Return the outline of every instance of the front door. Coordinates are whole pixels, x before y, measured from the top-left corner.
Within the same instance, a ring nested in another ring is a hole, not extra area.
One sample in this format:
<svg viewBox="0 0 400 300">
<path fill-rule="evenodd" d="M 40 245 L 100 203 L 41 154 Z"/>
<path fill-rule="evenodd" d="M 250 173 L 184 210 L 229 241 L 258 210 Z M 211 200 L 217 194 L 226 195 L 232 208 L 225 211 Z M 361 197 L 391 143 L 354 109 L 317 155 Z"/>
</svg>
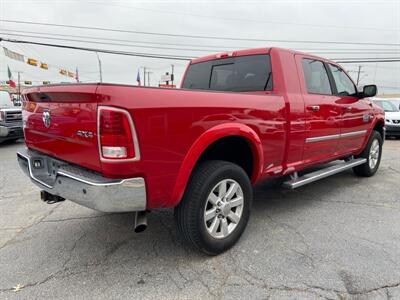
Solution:
<svg viewBox="0 0 400 300">
<path fill-rule="evenodd" d="M 338 98 L 333 95 L 332 85 L 328 75 L 327 66 L 321 61 L 314 58 L 310 58 L 300 55 L 296 55 L 297 66 L 299 71 L 299 76 L 302 82 L 302 90 L 305 106 L 306 137 L 303 155 L 303 163 L 307 164 L 325 160 L 327 160 L 337 154 L 338 147 L 338 143 L 340 135 L 340 123 L 341 113 L 339 105 L 334 101 Z"/>
<path fill-rule="evenodd" d="M 336 96 L 336 102 L 339 106 L 341 111 L 341 123 L 340 138 L 338 148 L 338 152 L 343 154 L 353 152 L 361 148 L 367 138 L 367 133 L 370 126 L 370 122 L 372 122 L 371 108 L 369 100 L 363 99 L 359 99 L 357 93 L 356 86 L 347 74 L 338 66 L 332 64 L 328 64 L 328 68 L 332 75 L 334 83 L 334 88 Z"/>
</svg>

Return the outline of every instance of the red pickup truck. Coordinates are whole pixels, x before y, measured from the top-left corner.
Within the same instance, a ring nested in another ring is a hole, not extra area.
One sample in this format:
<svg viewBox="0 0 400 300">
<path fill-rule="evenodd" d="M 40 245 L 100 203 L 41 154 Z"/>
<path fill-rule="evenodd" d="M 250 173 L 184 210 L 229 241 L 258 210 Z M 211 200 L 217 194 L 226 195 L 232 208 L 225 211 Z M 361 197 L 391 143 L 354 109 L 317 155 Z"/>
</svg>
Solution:
<svg viewBox="0 0 400 300">
<path fill-rule="evenodd" d="M 212 55 L 192 60 L 188 66 L 180 89 L 166 89 L 110 84 L 77 84 L 33 87 L 24 91 L 23 115 L 24 131 L 27 148 L 17 154 L 20 165 L 33 182 L 42 189 L 42 200 L 51 203 L 68 199 L 84 206 L 105 212 L 135 212 L 135 227 L 138 232 L 146 228 L 146 210 L 174 207 L 178 230 L 186 241 L 207 254 L 217 254 L 229 248 L 239 239 L 248 222 L 252 201 L 252 186 L 260 180 L 280 176 L 287 176 L 283 186 L 292 189 L 350 168 L 359 176 L 373 176 L 379 167 L 384 137 L 384 112 L 366 98 L 376 95 L 376 85 L 366 85 L 360 93 L 351 79 L 341 67 L 334 62 L 308 54 L 277 48 L 261 48 Z M 317 171 L 307 172 L 308 167 L 322 165 Z"/>
</svg>

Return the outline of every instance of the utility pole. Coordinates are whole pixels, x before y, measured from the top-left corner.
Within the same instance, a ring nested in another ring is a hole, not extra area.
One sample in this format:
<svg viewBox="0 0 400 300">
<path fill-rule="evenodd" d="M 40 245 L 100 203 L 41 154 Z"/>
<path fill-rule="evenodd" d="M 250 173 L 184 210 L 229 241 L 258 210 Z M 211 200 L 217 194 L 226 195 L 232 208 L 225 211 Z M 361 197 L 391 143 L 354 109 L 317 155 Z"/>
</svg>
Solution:
<svg viewBox="0 0 400 300">
<path fill-rule="evenodd" d="M 150 83 L 150 74 L 152 74 L 154 73 L 149 71 L 147 72 L 148 78 L 148 86 L 152 85 Z"/>
<path fill-rule="evenodd" d="M 143 78 L 144 82 L 143 86 L 146 86 L 146 67 L 142 67 L 143 69 Z"/>
<path fill-rule="evenodd" d="M 21 88 L 20 84 L 21 86 L 20 79 L 20 74 L 24 72 L 18 71 L 17 72 L 18 88 L 18 101 L 22 100 L 21 99 Z"/>
<path fill-rule="evenodd" d="M 373 82 L 375 85 L 376 80 L 377 68 L 378 68 L 378 64 L 376 61 L 375 65 L 374 76 Z"/>
<path fill-rule="evenodd" d="M 172 71 L 171 76 L 171 85 L 175 84 L 174 83 L 174 64 L 171 64 Z"/>
<path fill-rule="evenodd" d="M 362 66 L 361 65 L 359 66 L 358 67 L 357 82 L 356 84 L 358 87 L 359 83 L 360 75 Z"/>
<path fill-rule="evenodd" d="M 100 83 L 102 83 L 102 68 L 101 61 L 99 57 L 98 52 L 96 52 L 97 58 L 98 59 L 99 71 Z"/>
</svg>

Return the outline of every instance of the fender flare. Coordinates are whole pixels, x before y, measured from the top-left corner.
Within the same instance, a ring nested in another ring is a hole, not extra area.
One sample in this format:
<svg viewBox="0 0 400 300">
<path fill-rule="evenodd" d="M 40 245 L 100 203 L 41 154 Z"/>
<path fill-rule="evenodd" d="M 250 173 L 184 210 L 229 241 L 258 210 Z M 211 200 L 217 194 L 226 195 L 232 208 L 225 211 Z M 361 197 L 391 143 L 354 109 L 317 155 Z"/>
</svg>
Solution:
<svg viewBox="0 0 400 300">
<path fill-rule="evenodd" d="M 367 134 L 361 148 L 357 151 L 356 155 L 358 155 L 363 151 L 367 144 L 374 129 L 378 123 L 381 123 L 384 128 L 385 124 L 385 119 L 380 116 L 376 117 L 374 117 L 374 118 L 369 129 L 367 130 Z M 385 136 L 382 136 L 383 140 L 385 140 Z M 385 133 L 382 134 L 385 135 Z"/>
<path fill-rule="evenodd" d="M 252 151 L 254 159 L 253 162 L 253 173 L 251 177 L 251 182 L 255 183 L 262 173 L 264 160 L 263 155 L 263 147 L 259 136 L 253 129 L 246 125 L 241 123 L 225 123 L 212 127 L 201 134 L 189 149 L 183 160 L 177 176 L 175 185 L 172 192 L 171 201 L 173 206 L 177 205 L 180 201 L 185 190 L 191 174 L 198 160 L 207 147 L 219 139 L 231 136 L 238 136 L 242 137 L 248 141 Z"/>
<path fill-rule="evenodd" d="M 375 118 L 375 119 L 371 127 L 371 129 L 367 140 L 366 141 L 365 145 L 363 145 L 363 149 L 364 148 L 369 139 L 370 136 L 375 128 L 378 124 L 383 128 L 382 135 L 382 139 L 384 142 L 386 138 L 385 135 L 385 118 L 380 116 L 380 117 Z"/>
</svg>

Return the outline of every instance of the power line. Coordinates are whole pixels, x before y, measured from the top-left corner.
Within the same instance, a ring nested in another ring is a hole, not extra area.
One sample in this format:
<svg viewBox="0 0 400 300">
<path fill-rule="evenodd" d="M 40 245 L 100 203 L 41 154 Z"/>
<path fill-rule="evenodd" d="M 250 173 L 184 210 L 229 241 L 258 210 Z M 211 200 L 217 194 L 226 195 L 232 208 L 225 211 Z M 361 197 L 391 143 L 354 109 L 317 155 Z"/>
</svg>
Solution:
<svg viewBox="0 0 400 300">
<path fill-rule="evenodd" d="M 94 40 L 95 42 L 71 39 L 53 38 L 54 39 L 69 41 L 92 43 L 99 44 L 106 44 L 122 46 L 155 49 L 179 50 L 209 52 L 221 52 L 226 51 L 226 45 L 225 50 L 221 50 L 224 46 L 211 46 L 207 46 L 214 49 L 201 49 L 179 48 L 164 47 L 146 46 L 134 44 L 131 45 L 118 43 L 114 43 L 98 42 L 99 40 L 104 41 L 112 41 L 134 43 L 140 43 L 164 45 L 169 45 L 180 46 L 178 45 L 197 47 L 208 47 L 205 45 L 182 44 L 162 43 L 130 40 L 124 39 L 118 39 L 77 35 L 50 33 L 45 33 L 45 37 L 43 32 L 31 31 L 25 31 L 9 29 L 0 29 L 2 34 L 27 37 L 49 39 L 47 36 L 53 36 L 70 37 L 74 38 Z M 308 52 L 324 54 L 400 54 L 400 50 L 380 49 L 335 49 L 318 49 L 309 49 Z M 243 46 L 230 46 L 228 48 L 243 49 Z M 30 35 L 18 34 L 19 33 L 25 33 L 34 34 L 35 36 Z"/>
<path fill-rule="evenodd" d="M 95 41 L 78 40 L 76 39 L 63 38 L 49 37 L 37 34 L 35 36 L 31 35 L 19 34 L 0 32 L 0 34 L 11 36 L 15 36 L 33 38 L 37 38 L 51 40 L 68 41 L 84 43 L 98 44 L 118 46 L 133 47 L 145 48 L 150 49 L 175 50 L 183 51 L 208 52 L 206 53 L 213 52 L 223 52 L 227 50 L 219 49 L 205 49 L 183 48 L 178 48 L 164 47 L 154 46 L 132 45 L 120 43 L 115 43 Z M 359 54 L 353 51 L 347 52 L 342 52 L 328 51 L 326 52 L 315 52 L 313 53 L 330 54 Z M 389 52 L 385 52 L 381 53 L 377 52 L 365 52 L 361 54 L 400 54 L 400 51 L 391 51 Z"/>
<path fill-rule="evenodd" d="M 153 49 L 174 50 L 192 51 L 211 52 L 222 52 L 225 50 L 218 49 L 220 50 L 212 49 L 204 49 L 182 48 L 176 48 L 166 47 L 152 46 L 134 45 L 119 43 L 102 42 L 96 41 L 91 41 L 79 40 L 75 39 L 63 38 L 49 37 L 41 35 L 41 36 L 37 35 L 35 36 L 31 35 L 19 34 L 0 32 L 0 34 L 12 36 L 26 37 L 31 38 L 36 38 L 52 40 L 67 41 L 86 43 L 96 44 L 100 44 L 118 46 L 134 47 L 143 48 Z"/>
<path fill-rule="evenodd" d="M 383 59 L 387 60 L 389 59 L 393 60 L 400 59 L 400 57 L 386 57 L 380 58 L 376 57 L 372 58 L 366 58 L 362 57 L 360 58 L 331 58 L 330 60 L 338 61 L 340 60 L 345 61 L 350 60 L 348 61 L 359 60 L 366 60 L 371 61 L 369 60 Z"/>
<path fill-rule="evenodd" d="M 66 45 L 54 44 L 38 42 L 19 40 L 4 38 L 0 38 L 0 42 L 3 41 L 12 43 L 31 44 L 45 46 L 60 48 L 78 50 L 88 51 L 95 52 L 110 54 L 116 54 L 121 55 L 141 57 L 152 58 L 164 59 L 177 60 L 189 60 L 193 58 L 185 56 L 176 56 L 159 54 L 141 53 L 133 52 L 121 51 L 102 49 L 82 47 Z"/>
<path fill-rule="evenodd" d="M 201 45 L 197 44 L 197 45 L 182 43 L 171 43 L 161 42 L 147 41 L 135 40 L 119 39 L 99 37 L 88 36 L 76 35 L 65 34 L 53 33 L 46 33 L 34 31 L 29 31 L 9 29 L 1 28 L 0 30 L 4 31 L 21 33 L 36 34 L 44 34 L 52 36 L 59 36 L 66 37 L 81 38 L 99 40 L 103 40 L 119 42 L 139 43 L 142 44 L 163 45 L 172 46 L 182 46 L 197 47 L 220 48 L 225 47 L 227 46 L 209 45 Z M 239 48 L 243 46 L 241 46 L 229 46 L 233 48 Z"/>
<path fill-rule="evenodd" d="M 97 27 L 86 26 L 70 25 L 50 23 L 25 21 L 5 19 L 0 19 L 0 21 L 7 23 L 27 24 L 32 25 L 36 25 L 58 27 L 69 28 L 82 29 L 103 31 L 114 32 L 129 33 L 156 36 L 180 37 L 196 39 L 203 39 L 224 40 L 247 41 L 256 41 L 288 43 L 318 44 L 332 44 L 355 45 L 366 45 L 389 46 L 395 46 L 399 48 L 400 44 L 385 43 L 371 42 L 356 42 L 334 41 L 322 41 L 300 40 L 288 40 L 272 39 L 250 38 L 221 37 L 215 36 L 190 35 L 178 34 L 166 33 L 162 33 L 139 31 L 116 29 Z"/>
<path fill-rule="evenodd" d="M 102 49 L 98 48 L 91 48 L 65 45 L 36 42 L 23 40 L 19 40 L 4 38 L 0 38 L 0 42 L 3 41 L 12 43 L 31 44 L 45 46 L 60 48 L 86 51 L 97 52 L 101 53 L 122 55 L 131 56 L 151 58 L 165 59 L 176 60 L 190 60 L 194 57 L 184 56 L 176 56 L 159 54 L 147 53 L 142 53 L 122 51 Z M 340 63 L 356 63 L 391 62 L 400 62 L 400 57 L 389 57 L 387 58 L 364 58 L 360 59 L 354 58 L 342 58 L 330 59 Z"/>
<path fill-rule="evenodd" d="M 14 29 L 1 28 L 2 31 L 33 34 L 39 35 L 37 34 L 45 34 L 51 36 L 56 36 L 77 38 L 97 40 L 103 40 L 119 42 L 123 42 L 145 44 L 169 46 L 182 46 L 208 48 L 213 48 L 217 49 L 224 48 L 233 48 L 238 49 L 243 48 L 243 45 L 239 46 L 235 46 L 231 45 L 230 46 L 224 45 L 209 45 L 178 43 L 157 42 L 153 41 L 132 40 L 124 39 L 120 39 L 101 37 L 96 37 L 84 35 L 58 34 L 60 33 L 46 33 L 35 31 L 16 30 Z M 318 51 L 318 53 L 322 53 L 322 51 L 335 51 L 335 53 L 339 53 L 342 51 L 355 51 L 353 52 L 362 51 L 362 52 L 369 51 L 394 51 L 387 48 L 382 49 L 382 48 L 377 49 L 375 48 L 361 48 L 363 49 L 355 48 L 306 48 L 302 49 L 297 49 L 306 52 L 314 51 Z M 399 50 L 395 50 L 396 52 L 400 52 L 400 48 Z M 209 50 L 212 51 L 219 51 L 217 50 Z"/>
<path fill-rule="evenodd" d="M 249 19 L 239 18 L 233 18 L 204 15 L 177 11 L 159 10 L 133 6 L 117 4 L 115 3 L 110 4 L 106 3 L 101 3 L 93 1 L 89 1 L 88 4 L 105 5 L 105 6 L 120 7 L 131 8 L 137 10 L 141 10 L 165 14 L 185 15 L 203 18 L 215 19 L 232 21 L 245 22 L 262 23 L 273 24 L 288 25 L 301 26 L 323 28 L 335 28 L 348 29 L 365 30 L 372 31 L 370 30 L 381 31 L 398 31 L 395 29 L 390 29 L 370 27 L 362 27 L 346 26 L 336 25 L 314 24 L 307 23 L 287 22 L 278 21 L 260 20 Z"/>
<path fill-rule="evenodd" d="M 396 58 L 392 59 L 380 59 L 368 60 L 364 60 L 360 59 L 360 60 L 341 61 L 339 60 L 335 62 L 343 64 L 348 63 L 369 63 L 386 62 L 400 62 L 400 58 Z"/>
</svg>

